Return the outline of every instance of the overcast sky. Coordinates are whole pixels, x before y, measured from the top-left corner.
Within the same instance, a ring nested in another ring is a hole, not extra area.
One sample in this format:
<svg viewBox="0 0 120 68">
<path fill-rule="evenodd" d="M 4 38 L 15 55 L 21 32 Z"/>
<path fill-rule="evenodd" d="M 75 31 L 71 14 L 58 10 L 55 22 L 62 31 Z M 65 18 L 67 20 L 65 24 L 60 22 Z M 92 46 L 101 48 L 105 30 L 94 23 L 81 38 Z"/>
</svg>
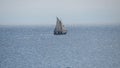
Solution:
<svg viewBox="0 0 120 68">
<path fill-rule="evenodd" d="M 0 25 L 42 25 L 55 24 L 56 22 L 56 16 L 57 16 L 62 19 L 63 23 L 66 24 L 73 24 L 90 25 L 103 25 L 116 24 L 120 24 L 120 0 L 0 0 Z"/>
</svg>

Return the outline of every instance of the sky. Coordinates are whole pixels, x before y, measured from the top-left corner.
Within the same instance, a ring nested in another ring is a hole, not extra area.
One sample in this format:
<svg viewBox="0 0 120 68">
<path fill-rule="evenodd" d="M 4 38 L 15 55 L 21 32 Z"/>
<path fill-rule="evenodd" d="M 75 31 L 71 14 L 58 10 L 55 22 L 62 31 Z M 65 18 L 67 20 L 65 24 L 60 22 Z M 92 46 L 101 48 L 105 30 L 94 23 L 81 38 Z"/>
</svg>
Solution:
<svg viewBox="0 0 120 68">
<path fill-rule="evenodd" d="M 120 24 L 120 0 L 0 0 L 0 25 L 45 25 L 56 24 L 56 16 L 60 18 L 64 24 L 70 25 L 74 24 L 73 25 L 77 24 L 84 25 L 107 25 Z"/>
</svg>

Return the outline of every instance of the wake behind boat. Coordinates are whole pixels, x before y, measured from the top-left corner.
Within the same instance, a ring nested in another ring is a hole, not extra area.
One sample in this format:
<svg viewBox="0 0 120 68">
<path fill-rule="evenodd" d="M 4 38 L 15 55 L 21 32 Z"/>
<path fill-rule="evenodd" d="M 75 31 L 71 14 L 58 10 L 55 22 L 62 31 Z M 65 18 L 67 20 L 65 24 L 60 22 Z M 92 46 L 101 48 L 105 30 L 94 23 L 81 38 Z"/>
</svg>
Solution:
<svg viewBox="0 0 120 68">
<path fill-rule="evenodd" d="M 62 23 L 61 20 L 59 20 L 58 16 L 57 19 L 56 25 L 54 31 L 54 35 L 63 35 L 67 33 L 67 29 L 65 27 Z"/>
</svg>

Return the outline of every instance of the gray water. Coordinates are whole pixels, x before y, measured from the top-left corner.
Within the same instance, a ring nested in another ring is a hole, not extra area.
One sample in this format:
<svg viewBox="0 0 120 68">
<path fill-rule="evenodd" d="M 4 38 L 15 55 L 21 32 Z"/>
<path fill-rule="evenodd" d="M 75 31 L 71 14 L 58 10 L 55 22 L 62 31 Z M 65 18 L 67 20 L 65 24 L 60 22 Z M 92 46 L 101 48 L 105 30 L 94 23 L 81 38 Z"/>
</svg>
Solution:
<svg viewBox="0 0 120 68">
<path fill-rule="evenodd" d="M 69 32 L 65 35 L 53 35 L 53 32 L 54 28 L 50 26 L 46 27 L 0 27 L 0 68 L 120 68 L 120 28 L 119 26 L 101 27 L 71 27 L 67 27 L 68 31 Z"/>
</svg>

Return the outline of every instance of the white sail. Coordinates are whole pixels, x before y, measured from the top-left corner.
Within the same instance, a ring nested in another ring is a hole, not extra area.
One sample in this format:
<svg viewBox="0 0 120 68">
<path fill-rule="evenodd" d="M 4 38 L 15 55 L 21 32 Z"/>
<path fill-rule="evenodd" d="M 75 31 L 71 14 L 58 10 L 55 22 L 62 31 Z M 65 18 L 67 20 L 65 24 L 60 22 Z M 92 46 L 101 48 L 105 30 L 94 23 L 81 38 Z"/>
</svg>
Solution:
<svg viewBox="0 0 120 68">
<path fill-rule="evenodd" d="M 55 26 L 55 31 L 61 31 L 62 29 L 61 28 L 61 24 L 59 19 L 57 17 L 56 28 Z"/>
<path fill-rule="evenodd" d="M 67 31 L 64 25 L 62 25 L 62 31 L 65 32 Z"/>
</svg>

